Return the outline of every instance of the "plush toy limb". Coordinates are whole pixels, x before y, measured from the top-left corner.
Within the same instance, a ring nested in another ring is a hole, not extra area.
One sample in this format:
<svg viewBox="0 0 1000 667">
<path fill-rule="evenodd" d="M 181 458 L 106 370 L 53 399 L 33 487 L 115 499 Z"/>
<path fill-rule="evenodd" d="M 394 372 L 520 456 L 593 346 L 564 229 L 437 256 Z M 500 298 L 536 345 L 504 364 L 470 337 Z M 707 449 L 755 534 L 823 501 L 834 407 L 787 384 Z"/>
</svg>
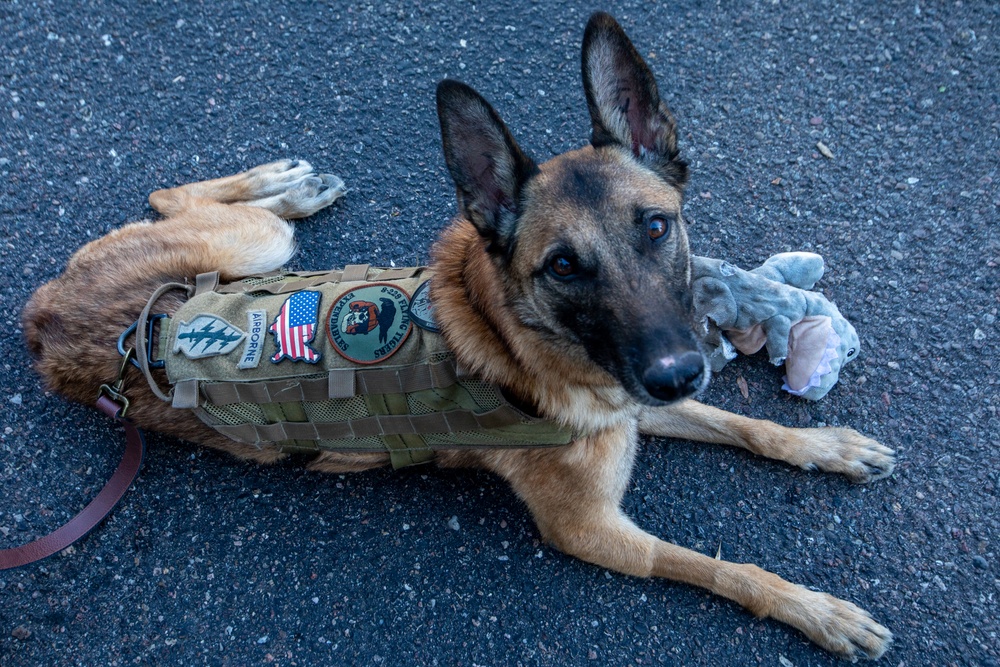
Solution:
<svg viewBox="0 0 1000 667">
<path fill-rule="evenodd" d="M 777 367 L 784 363 L 789 354 L 789 336 L 792 325 L 792 321 L 788 317 L 782 316 L 776 316 L 771 318 L 765 323 L 766 339 L 766 346 L 769 356 L 770 362 Z"/>
<path fill-rule="evenodd" d="M 723 335 L 721 330 L 714 325 L 709 327 L 709 331 L 705 336 L 702 342 L 703 351 L 708 360 L 712 372 L 718 372 L 730 361 L 734 359 L 738 356 L 737 350 L 727 337 Z"/>
</svg>

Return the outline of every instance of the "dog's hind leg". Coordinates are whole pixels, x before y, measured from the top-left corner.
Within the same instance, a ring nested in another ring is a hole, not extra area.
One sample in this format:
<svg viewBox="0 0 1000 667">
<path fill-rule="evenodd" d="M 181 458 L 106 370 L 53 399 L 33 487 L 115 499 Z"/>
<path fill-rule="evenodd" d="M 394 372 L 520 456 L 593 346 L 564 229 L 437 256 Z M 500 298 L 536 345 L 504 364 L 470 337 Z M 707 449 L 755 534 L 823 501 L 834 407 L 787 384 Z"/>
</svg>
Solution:
<svg viewBox="0 0 1000 667">
<path fill-rule="evenodd" d="M 808 470 L 842 473 L 854 482 L 864 483 L 890 475 L 895 466 L 894 451 L 850 428 L 787 428 L 769 421 L 752 419 L 731 413 L 690 400 L 668 406 L 645 409 L 639 419 L 639 431 L 643 434 L 738 446 L 765 457 L 781 460 Z"/>
<path fill-rule="evenodd" d="M 506 461 L 499 453 L 492 468 L 506 477 L 530 509 L 544 538 L 562 551 L 605 568 L 635 576 L 657 576 L 701 587 L 741 604 L 759 617 L 771 617 L 794 626 L 824 648 L 847 657 L 879 657 L 891 643 L 891 633 L 857 606 L 824 593 L 811 591 L 752 565 L 724 562 L 661 540 L 641 530 L 621 512 L 620 502 L 628 483 L 635 446 L 635 433 L 626 429 L 601 433 L 578 441 L 560 450 L 540 450 Z"/>
<path fill-rule="evenodd" d="M 316 174 L 308 162 L 300 160 L 283 160 L 259 166 L 240 174 L 153 192 L 149 198 L 150 204 L 167 218 L 144 230 L 129 226 L 116 233 L 116 243 L 122 244 L 128 234 L 136 234 L 136 248 L 142 251 L 159 239 L 170 251 L 151 259 L 166 261 L 185 274 L 216 270 L 226 279 L 234 279 L 279 268 L 287 263 L 295 252 L 294 227 L 286 220 L 306 217 L 331 204 L 345 193 L 343 180 L 330 174 Z"/>
<path fill-rule="evenodd" d="M 317 174 L 309 163 L 303 160 L 283 160 L 259 166 L 241 174 L 155 191 L 148 199 L 155 210 L 168 217 L 207 203 L 236 204 L 263 208 L 284 219 L 296 219 L 308 217 L 332 203 L 346 192 L 343 181 L 333 174 Z"/>
</svg>

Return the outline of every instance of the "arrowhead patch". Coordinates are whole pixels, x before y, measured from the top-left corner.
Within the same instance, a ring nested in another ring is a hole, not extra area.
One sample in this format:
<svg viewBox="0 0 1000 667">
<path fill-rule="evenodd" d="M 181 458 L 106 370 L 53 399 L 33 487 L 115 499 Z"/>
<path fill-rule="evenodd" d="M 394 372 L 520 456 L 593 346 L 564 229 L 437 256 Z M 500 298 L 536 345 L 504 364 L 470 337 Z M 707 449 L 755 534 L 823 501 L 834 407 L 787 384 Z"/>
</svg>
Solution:
<svg viewBox="0 0 1000 667">
<path fill-rule="evenodd" d="M 245 332 L 219 317 L 202 313 L 189 322 L 181 322 L 178 327 L 172 351 L 176 354 L 181 352 L 190 359 L 197 359 L 226 354 L 236 348 L 246 336 Z"/>
</svg>

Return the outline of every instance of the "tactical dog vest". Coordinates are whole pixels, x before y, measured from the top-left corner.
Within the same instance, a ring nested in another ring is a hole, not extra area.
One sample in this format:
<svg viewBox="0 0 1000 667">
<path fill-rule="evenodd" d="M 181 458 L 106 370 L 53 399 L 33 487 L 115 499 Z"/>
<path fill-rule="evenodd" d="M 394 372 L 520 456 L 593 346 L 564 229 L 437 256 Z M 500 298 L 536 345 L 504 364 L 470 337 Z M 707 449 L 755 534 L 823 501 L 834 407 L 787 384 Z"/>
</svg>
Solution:
<svg viewBox="0 0 1000 667">
<path fill-rule="evenodd" d="M 171 316 L 160 320 L 159 353 L 172 388 L 168 397 L 174 407 L 193 410 L 205 423 L 233 440 L 255 444 L 276 443 L 286 450 L 389 451 L 394 468 L 431 460 L 435 449 L 466 447 L 529 447 L 566 445 L 575 438 L 570 428 L 527 414 L 514 406 L 496 386 L 462 373 L 437 330 L 428 296 L 429 273 L 425 268 L 377 269 L 357 264 L 335 272 L 289 273 L 252 277 L 219 286 L 217 273 L 198 275 L 195 293 Z"/>
</svg>

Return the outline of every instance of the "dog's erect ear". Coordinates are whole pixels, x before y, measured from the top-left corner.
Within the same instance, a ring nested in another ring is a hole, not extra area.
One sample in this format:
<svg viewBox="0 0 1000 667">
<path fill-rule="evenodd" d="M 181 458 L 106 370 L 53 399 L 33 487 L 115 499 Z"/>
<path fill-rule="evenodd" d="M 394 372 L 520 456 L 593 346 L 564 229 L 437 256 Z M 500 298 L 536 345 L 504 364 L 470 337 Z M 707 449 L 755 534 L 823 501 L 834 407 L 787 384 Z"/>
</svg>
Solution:
<svg viewBox="0 0 1000 667">
<path fill-rule="evenodd" d="M 687 165 L 679 157 L 674 120 L 668 109 L 660 100 L 654 76 L 625 33 L 613 17 L 605 13 L 595 13 L 587 23 L 582 48 L 582 71 L 585 91 L 593 128 L 591 141 L 595 147 L 616 144 L 626 147 L 641 161 L 649 166 L 670 182 L 682 186 L 687 180 Z"/>
<path fill-rule="evenodd" d="M 489 103 L 470 87 L 457 81 L 444 80 L 437 87 L 437 107 L 441 127 L 444 153 L 447 166 L 456 185 L 459 205 L 462 214 L 475 225 L 482 236 L 490 240 L 493 247 L 502 247 L 510 234 L 516 217 L 521 190 L 525 182 L 539 170 L 534 162 L 523 153 L 514 140 L 509 130 Z"/>
</svg>

